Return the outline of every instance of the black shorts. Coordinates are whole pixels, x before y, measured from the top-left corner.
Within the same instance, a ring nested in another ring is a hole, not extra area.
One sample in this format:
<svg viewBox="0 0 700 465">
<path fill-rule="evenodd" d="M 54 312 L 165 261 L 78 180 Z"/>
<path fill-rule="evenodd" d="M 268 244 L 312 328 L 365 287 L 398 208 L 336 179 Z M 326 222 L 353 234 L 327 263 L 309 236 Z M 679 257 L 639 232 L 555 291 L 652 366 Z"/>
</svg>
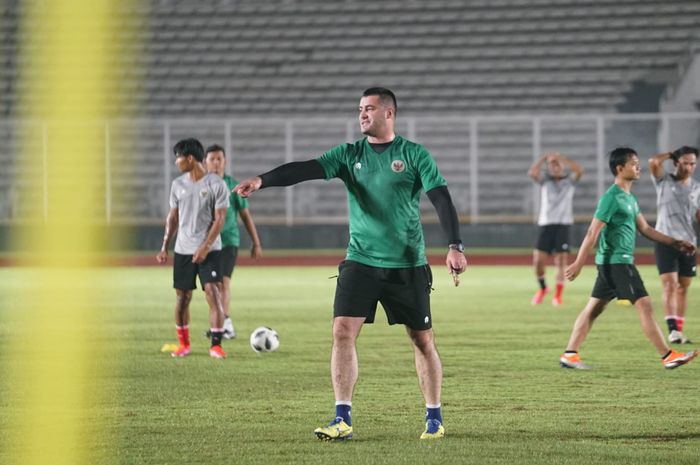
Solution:
<svg viewBox="0 0 700 465">
<path fill-rule="evenodd" d="M 232 246 L 227 246 L 221 249 L 221 269 L 224 277 L 231 278 L 237 259 L 238 247 Z"/>
<path fill-rule="evenodd" d="M 198 274 L 203 289 L 206 283 L 218 282 L 222 282 L 221 263 L 221 250 L 216 251 L 210 251 L 204 261 L 198 264 L 192 262 L 193 255 L 183 255 L 175 253 L 174 257 L 173 278 L 173 288 L 181 290 L 191 290 L 196 289 L 196 278 Z"/>
<path fill-rule="evenodd" d="M 403 324 L 414 330 L 426 330 L 432 327 L 430 307 L 430 295 L 432 284 L 432 273 L 429 265 L 407 268 L 382 268 L 370 266 L 347 260 L 340 263 L 334 305 L 334 316 L 365 317 L 365 323 L 373 323 L 378 302 L 381 302 L 390 325 Z"/>
<path fill-rule="evenodd" d="M 643 282 L 635 266 L 627 264 L 609 264 L 607 265 L 597 265 L 598 275 L 591 294 L 592 297 L 609 301 L 615 298 L 622 300 L 628 300 L 633 303 L 639 299 L 648 295 Z"/>
<path fill-rule="evenodd" d="M 539 226 L 537 240 L 535 248 L 548 254 L 565 252 L 569 252 L 570 235 L 571 225 L 565 224 L 548 224 L 550 225 Z"/>
<path fill-rule="evenodd" d="M 655 255 L 657 267 L 659 274 L 677 272 L 679 276 L 686 277 L 692 277 L 696 276 L 696 255 L 688 255 L 669 246 L 663 244 L 655 243 Z"/>
</svg>

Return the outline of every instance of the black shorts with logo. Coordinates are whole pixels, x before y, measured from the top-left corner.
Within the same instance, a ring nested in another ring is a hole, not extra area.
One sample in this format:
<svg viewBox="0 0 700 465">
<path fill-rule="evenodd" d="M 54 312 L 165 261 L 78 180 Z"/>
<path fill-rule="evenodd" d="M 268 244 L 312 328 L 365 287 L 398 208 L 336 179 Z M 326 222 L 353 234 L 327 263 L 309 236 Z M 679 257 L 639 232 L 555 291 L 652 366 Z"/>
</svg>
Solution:
<svg viewBox="0 0 700 465">
<path fill-rule="evenodd" d="M 663 244 L 655 243 L 655 255 L 657 267 L 659 274 L 677 272 L 679 276 L 686 277 L 692 277 L 696 276 L 696 254 L 689 255 L 674 248 Z"/>
<path fill-rule="evenodd" d="M 203 289 L 206 283 L 217 282 L 222 282 L 221 261 L 221 250 L 216 251 L 210 251 L 204 261 L 198 264 L 192 262 L 193 255 L 184 255 L 175 253 L 174 257 L 173 278 L 173 288 L 181 290 L 191 290 L 196 289 L 196 278 L 198 275 Z"/>
<path fill-rule="evenodd" d="M 429 265 L 407 268 L 384 268 L 368 266 L 354 261 L 347 260 L 340 263 L 334 305 L 334 316 L 365 317 L 365 323 L 373 323 L 378 302 L 382 302 L 389 324 L 403 324 L 414 330 L 426 330 L 432 328 L 432 321 L 430 307 L 430 295 L 432 284 L 432 273 Z"/>
<path fill-rule="evenodd" d="M 598 275 L 591 294 L 592 297 L 609 301 L 615 298 L 622 300 L 628 300 L 634 304 L 637 300 L 648 295 L 643 282 L 635 266 L 628 264 L 608 264 L 606 265 L 597 265 Z"/>
<path fill-rule="evenodd" d="M 232 246 L 226 246 L 221 249 L 221 268 L 222 272 L 225 277 L 231 278 L 237 259 L 238 247 Z"/>
<path fill-rule="evenodd" d="M 565 224 L 548 224 L 550 225 L 539 226 L 537 241 L 535 248 L 548 254 L 565 252 L 569 252 L 570 235 L 571 225 Z"/>
</svg>

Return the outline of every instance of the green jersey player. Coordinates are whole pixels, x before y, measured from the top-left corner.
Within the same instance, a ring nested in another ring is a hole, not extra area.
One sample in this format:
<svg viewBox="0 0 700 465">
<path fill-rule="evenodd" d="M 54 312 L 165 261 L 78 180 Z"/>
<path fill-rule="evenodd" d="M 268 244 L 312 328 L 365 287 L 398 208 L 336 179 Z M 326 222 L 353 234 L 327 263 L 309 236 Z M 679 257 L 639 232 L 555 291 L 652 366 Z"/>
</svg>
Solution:
<svg viewBox="0 0 700 465">
<path fill-rule="evenodd" d="M 634 263 L 634 252 L 637 230 L 650 240 L 667 245 L 686 253 L 695 253 L 695 246 L 687 241 L 678 240 L 661 233 L 649 226 L 640 211 L 636 197 L 631 192 L 632 183 L 640 177 L 639 158 L 633 149 L 621 147 L 613 150 L 610 155 L 609 167 L 615 177 L 615 182 L 600 199 L 594 217 L 578 252 L 576 260 L 564 271 L 567 278 L 572 281 L 577 277 L 585 263 L 591 250 L 598 240 L 598 247 L 595 259 L 598 275 L 588 302 L 576 320 L 565 353 L 560 356 L 560 365 L 565 368 L 590 369 L 588 365 L 582 362 L 578 352 L 597 317 L 602 313 L 609 302 L 615 298 L 628 300 L 635 305 L 645 334 L 661 356 L 665 368 L 672 369 L 687 363 L 697 356 L 697 350 L 686 353 L 678 352 L 669 348 L 653 315 L 652 303 Z M 611 357 L 612 363 L 618 363 L 618 357 Z"/>
<path fill-rule="evenodd" d="M 262 248 L 255 224 L 248 207 L 248 200 L 232 193 L 224 225 L 220 235 L 222 240 L 221 259 L 221 267 L 223 275 L 221 290 L 224 312 L 223 335 L 224 339 L 234 339 L 236 334 L 230 314 L 230 285 L 238 254 L 238 250 L 240 243 L 240 234 L 238 224 L 238 216 L 242 220 L 251 239 L 252 244 L 250 254 L 251 258 L 258 259 L 262 258 Z M 224 148 L 216 144 L 207 147 L 205 160 L 207 171 L 222 177 L 230 191 L 239 181 L 225 173 L 226 156 Z"/>
<path fill-rule="evenodd" d="M 359 119 L 361 131 L 366 137 L 353 143 L 339 145 L 312 161 L 288 163 L 262 175 L 242 181 L 233 191 L 245 197 L 261 188 L 290 185 L 307 180 L 338 178 L 345 184 L 348 196 L 350 239 L 345 260 L 340 264 L 334 304 L 333 341 L 331 360 L 331 374 L 336 403 L 336 414 L 330 425 L 315 429 L 316 437 L 325 440 L 343 440 L 352 438 L 351 401 L 358 374 L 356 342 L 363 324 L 373 322 L 378 301 L 382 304 L 390 324 L 404 324 L 414 347 L 415 363 L 420 385 L 426 405 L 426 428 L 420 439 L 432 439 L 444 436 L 440 404 L 442 377 L 442 366 L 434 341 L 430 309 L 431 271 L 427 263 L 419 207 L 420 194 L 424 190 L 435 207 L 448 239 L 447 266 L 457 283 L 457 276 L 464 271 L 466 265 L 456 212 L 444 180 L 431 156 L 423 147 L 396 134 L 394 128 L 397 109 L 395 95 L 390 90 L 380 87 L 367 89 L 360 100 Z"/>
</svg>

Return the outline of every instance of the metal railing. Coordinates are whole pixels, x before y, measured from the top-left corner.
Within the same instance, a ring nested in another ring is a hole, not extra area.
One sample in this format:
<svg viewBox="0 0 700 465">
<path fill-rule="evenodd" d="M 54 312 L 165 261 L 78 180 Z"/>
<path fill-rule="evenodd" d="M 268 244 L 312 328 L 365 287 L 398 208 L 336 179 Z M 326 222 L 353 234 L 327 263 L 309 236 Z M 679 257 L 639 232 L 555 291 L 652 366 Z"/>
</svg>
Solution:
<svg viewBox="0 0 700 465">
<path fill-rule="evenodd" d="M 589 218 L 599 197 L 612 180 L 606 161 L 606 153 L 617 145 L 629 145 L 637 150 L 643 162 L 643 177 L 634 189 L 643 211 L 652 218 L 655 211 L 655 197 L 645 160 L 656 152 L 699 143 L 700 113 L 646 113 L 642 114 L 427 117 L 399 117 L 396 132 L 423 145 L 430 151 L 447 180 L 460 218 L 465 222 L 531 222 L 538 211 L 538 189 L 526 175 L 527 167 L 545 151 L 560 151 L 580 163 L 586 170 L 575 195 L 574 212 L 579 219 Z M 205 145 L 219 143 L 227 149 L 228 171 L 239 179 L 264 172 L 282 163 L 315 158 L 333 146 L 361 138 L 355 118 L 266 118 L 230 119 L 146 119 L 103 121 L 104 145 L 96 148 L 95 155 L 103 158 L 102 171 L 94 174 L 104 179 L 103 208 L 90 214 L 97 220 L 109 223 L 152 224 L 162 222 L 167 211 L 170 183 L 177 175 L 171 150 L 174 143 L 183 137 L 198 137 Z M 32 196 L 41 196 L 41 202 L 30 201 L 19 187 L 24 170 L 31 169 L 32 175 L 45 177 L 50 167 L 46 161 L 51 149 L 51 121 L 0 121 L 0 134 L 7 143 L 0 151 L 0 161 L 6 169 L 0 171 L 0 222 L 7 223 L 49 217 L 51 209 L 51 196 L 47 183 Z M 337 181 L 314 181 L 283 189 L 263 189 L 250 200 L 256 222 L 272 224 L 344 223 L 348 220 L 344 185 Z M 36 154 L 35 164 L 19 163 L 20 154 Z M 424 219 L 434 221 L 432 208 L 424 201 Z"/>
</svg>

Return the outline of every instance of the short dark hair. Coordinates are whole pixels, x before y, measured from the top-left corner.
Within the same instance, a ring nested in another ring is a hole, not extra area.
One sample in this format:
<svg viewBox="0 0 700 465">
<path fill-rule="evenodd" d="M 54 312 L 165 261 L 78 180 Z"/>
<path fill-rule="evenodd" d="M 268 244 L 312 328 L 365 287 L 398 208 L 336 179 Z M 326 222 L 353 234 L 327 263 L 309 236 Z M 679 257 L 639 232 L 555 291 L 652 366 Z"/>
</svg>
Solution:
<svg viewBox="0 0 700 465">
<path fill-rule="evenodd" d="M 386 88 L 382 87 L 372 87 L 365 90 L 362 95 L 363 97 L 372 96 L 374 95 L 379 96 L 381 102 L 386 106 L 394 106 L 395 112 L 398 110 L 396 98 L 395 94 L 390 90 Z"/>
<path fill-rule="evenodd" d="M 617 166 L 624 166 L 631 157 L 637 155 L 637 153 L 634 149 L 627 147 L 619 147 L 612 150 L 609 155 L 609 166 L 611 171 L 614 176 L 617 176 Z"/>
<path fill-rule="evenodd" d="M 673 160 L 674 164 L 677 163 L 681 156 L 688 154 L 694 154 L 697 160 L 698 156 L 698 149 L 694 147 L 687 146 L 683 146 L 672 152 L 671 157 Z"/>
<path fill-rule="evenodd" d="M 226 152 L 225 152 L 224 148 L 217 144 L 212 144 L 206 148 L 205 154 L 207 154 L 211 152 L 215 152 L 220 151 L 226 156 Z"/>
<path fill-rule="evenodd" d="M 204 159 L 204 149 L 200 141 L 194 138 L 189 138 L 178 141 L 173 148 L 173 150 L 175 157 L 182 156 L 187 156 L 192 155 L 197 161 L 202 162 Z"/>
</svg>

